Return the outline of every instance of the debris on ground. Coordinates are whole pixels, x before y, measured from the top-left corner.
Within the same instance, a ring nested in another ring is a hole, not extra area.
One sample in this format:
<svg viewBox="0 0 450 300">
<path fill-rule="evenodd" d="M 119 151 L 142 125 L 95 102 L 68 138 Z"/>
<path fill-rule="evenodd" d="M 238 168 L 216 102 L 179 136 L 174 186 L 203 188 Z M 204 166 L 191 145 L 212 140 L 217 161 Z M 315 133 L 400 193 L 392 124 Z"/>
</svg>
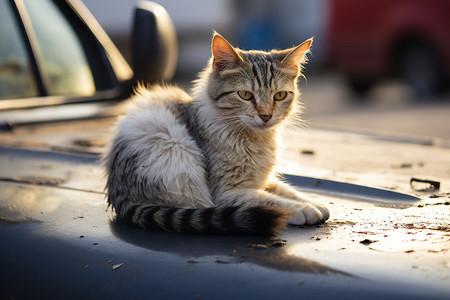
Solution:
<svg viewBox="0 0 450 300">
<path fill-rule="evenodd" d="M 410 185 L 413 190 L 420 191 L 424 191 L 439 190 L 440 188 L 440 183 L 441 182 L 432 180 L 424 179 L 420 179 L 412 177 L 410 181 Z"/>
<path fill-rule="evenodd" d="M 421 208 L 424 207 L 429 206 L 444 205 L 450 205 L 450 202 L 448 201 L 444 202 L 432 203 L 426 203 L 417 205 L 417 207 Z M 430 198 L 432 198 L 431 196 Z"/>
<path fill-rule="evenodd" d="M 315 153 L 315 151 L 310 149 L 304 149 L 299 152 L 303 155 L 314 155 Z"/>
<path fill-rule="evenodd" d="M 248 247 L 251 248 L 258 250 L 261 250 L 266 249 L 270 247 L 280 247 L 286 245 L 287 241 L 282 239 L 278 239 L 280 240 L 275 240 L 271 242 L 264 244 L 249 244 Z"/>
<path fill-rule="evenodd" d="M 216 259 L 216 263 L 223 264 L 232 264 L 228 261 L 218 259 L 217 261 Z"/>
<path fill-rule="evenodd" d="M 268 247 L 267 245 L 263 244 L 250 244 L 249 247 L 254 249 L 256 250 L 260 250 L 267 249 Z"/>
<path fill-rule="evenodd" d="M 282 239 L 278 239 L 280 240 L 276 240 L 268 244 L 269 247 L 278 247 L 286 245 L 287 241 Z"/>
<path fill-rule="evenodd" d="M 373 240 L 365 239 L 359 242 L 364 245 L 369 245 L 373 243 L 378 242 L 377 240 Z"/>
<path fill-rule="evenodd" d="M 411 163 L 402 163 L 399 165 L 393 165 L 392 167 L 396 169 L 412 168 L 413 166 L 413 164 Z"/>
<path fill-rule="evenodd" d="M 124 265 L 124 263 L 120 263 L 118 264 L 112 265 L 112 269 L 115 270 L 119 268 Z"/>
<path fill-rule="evenodd" d="M 198 261 L 194 260 L 188 260 L 187 263 L 194 264 L 200 263 Z"/>
</svg>

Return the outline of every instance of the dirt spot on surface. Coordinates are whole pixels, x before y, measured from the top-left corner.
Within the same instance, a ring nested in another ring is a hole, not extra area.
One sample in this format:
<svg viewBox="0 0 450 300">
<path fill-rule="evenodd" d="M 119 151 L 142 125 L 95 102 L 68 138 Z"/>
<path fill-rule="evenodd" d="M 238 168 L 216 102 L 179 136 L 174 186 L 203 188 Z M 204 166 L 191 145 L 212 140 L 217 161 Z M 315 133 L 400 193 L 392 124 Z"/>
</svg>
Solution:
<svg viewBox="0 0 450 300">
<path fill-rule="evenodd" d="M 283 246 L 287 244 L 287 241 L 285 240 L 279 239 L 281 240 L 276 240 L 268 244 L 268 246 L 273 247 L 278 247 Z"/>
<path fill-rule="evenodd" d="M 106 143 L 104 140 L 100 139 L 77 139 L 73 141 L 73 145 L 87 148 L 94 147 L 103 147 L 107 144 Z"/>
<path fill-rule="evenodd" d="M 433 180 L 427 179 L 411 178 L 410 183 L 411 188 L 416 191 L 430 191 L 439 190 L 440 188 L 440 181 Z"/>
<path fill-rule="evenodd" d="M 270 247 L 280 247 L 286 245 L 287 241 L 285 240 L 279 239 L 281 240 L 275 240 L 272 242 L 271 242 L 264 244 L 249 244 L 248 247 L 251 248 L 258 250 L 262 250 L 266 249 Z"/>
<path fill-rule="evenodd" d="M 402 228 L 414 230 L 433 230 L 446 232 L 450 232 L 450 226 L 433 226 L 433 224 L 419 224 L 410 223 L 406 224 L 396 224 L 394 228 Z"/>
<path fill-rule="evenodd" d="M 29 184 L 34 185 L 55 186 L 65 183 L 67 180 L 63 178 L 34 176 L 20 176 L 16 177 L 0 177 L 0 181 L 5 181 L 17 183 Z"/>
<path fill-rule="evenodd" d="M 120 263 L 118 264 L 112 265 L 112 269 L 115 270 L 123 266 L 124 264 L 125 263 Z"/>
<path fill-rule="evenodd" d="M 215 262 L 219 264 L 231 264 L 233 263 L 228 261 L 217 259 Z"/>
<path fill-rule="evenodd" d="M 450 202 L 448 201 L 444 202 L 434 203 L 430 203 L 420 204 L 416 206 L 420 208 L 428 206 L 445 205 L 450 205 Z"/>
<path fill-rule="evenodd" d="M 413 164 L 408 162 L 404 163 L 402 163 L 398 165 L 392 165 L 392 168 L 397 169 L 412 168 L 413 166 Z"/>
<path fill-rule="evenodd" d="M 188 260 L 187 263 L 192 264 L 198 264 L 199 262 L 195 260 Z"/>
<path fill-rule="evenodd" d="M 365 239 L 359 242 L 364 245 L 369 245 L 373 243 L 378 242 L 378 240 L 375 240 Z"/>
<path fill-rule="evenodd" d="M 314 155 L 315 153 L 315 151 L 311 149 L 304 149 L 299 152 L 303 155 Z"/>
<path fill-rule="evenodd" d="M 324 224 L 328 227 L 332 228 L 336 228 L 341 226 L 348 225 L 353 226 L 357 224 L 356 222 L 348 221 L 344 221 L 336 220 L 334 221 L 328 221 Z"/>
</svg>

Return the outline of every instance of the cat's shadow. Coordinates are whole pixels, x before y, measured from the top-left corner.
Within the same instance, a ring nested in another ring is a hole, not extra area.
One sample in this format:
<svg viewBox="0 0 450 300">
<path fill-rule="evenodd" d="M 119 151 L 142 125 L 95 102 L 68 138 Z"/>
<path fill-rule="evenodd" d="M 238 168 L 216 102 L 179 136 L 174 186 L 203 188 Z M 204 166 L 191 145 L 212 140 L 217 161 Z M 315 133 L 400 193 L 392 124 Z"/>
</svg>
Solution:
<svg viewBox="0 0 450 300">
<path fill-rule="evenodd" d="M 270 237 L 254 236 L 213 235 L 187 234 L 181 234 L 162 232 L 154 232 L 146 231 L 120 220 L 116 219 L 110 222 L 111 229 L 114 234 L 125 242 L 141 247 L 155 251 L 170 253 L 179 255 L 190 258 L 197 258 L 214 255 L 218 256 L 227 255 L 231 255 L 234 249 L 244 245 L 255 244 L 263 244 L 271 242 Z"/>
<path fill-rule="evenodd" d="M 110 221 L 111 230 L 117 237 L 126 242 L 149 250 L 173 254 L 185 257 L 188 263 L 198 263 L 205 260 L 212 260 L 220 264 L 254 263 L 261 266 L 284 271 L 292 271 L 305 273 L 328 274 L 336 274 L 349 275 L 314 261 L 292 255 L 287 252 L 288 247 L 276 242 L 269 237 L 256 236 L 208 235 L 184 234 L 178 234 L 163 232 L 149 232 L 133 226 L 120 220 L 115 219 Z"/>
</svg>

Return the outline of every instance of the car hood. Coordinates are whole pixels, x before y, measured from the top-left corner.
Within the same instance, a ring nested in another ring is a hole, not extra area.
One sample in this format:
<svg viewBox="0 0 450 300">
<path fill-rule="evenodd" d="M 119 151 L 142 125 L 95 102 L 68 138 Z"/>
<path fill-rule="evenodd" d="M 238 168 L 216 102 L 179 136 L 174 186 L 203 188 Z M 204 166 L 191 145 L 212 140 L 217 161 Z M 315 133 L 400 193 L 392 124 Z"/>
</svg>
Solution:
<svg viewBox="0 0 450 300">
<path fill-rule="evenodd" d="M 285 241 L 253 236 L 240 237 L 218 236 L 182 235 L 163 233 L 150 233 L 117 221 L 111 211 L 107 209 L 103 188 L 104 176 L 97 157 L 10 148 L 0 148 L 2 169 L 0 181 L 0 233 L 6 242 L 0 249 L 2 260 L 2 292 L 14 296 L 52 296 L 69 293 L 74 298 L 89 296 L 104 297 L 111 294 L 126 296 L 132 294 L 143 296 L 184 296 L 196 290 L 199 296 L 219 293 L 213 286 L 219 284 L 227 286 L 238 282 L 234 273 L 238 270 L 242 281 L 246 283 L 237 294 L 249 289 L 253 283 L 252 294 L 265 295 L 258 290 L 259 280 L 252 279 L 255 268 L 270 278 L 272 271 L 283 273 L 288 271 L 301 272 L 307 274 L 335 274 L 342 280 L 353 276 L 311 260 L 286 256 L 284 249 Z M 171 286 L 177 281 L 176 288 Z M 97 285 L 101 290 L 94 290 Z"/>
<path fill-rule="evenodd" d="M 339 189 L 349 192 L 357 186 L 292 175 L 285 176 L 287 180 L 309 191 L 311 196 L 329 206 L 333 213 L 331 220 L 320 226 L 287 229 L 275 238 L 251 236 L 208 236 L 147 232 L 116 220 L 112 211 L 107 208 L 104 190 L 105 177 L 97 155 L 90 155 L 0 147 L 0 236 L 3 242 L 0 251 L 1 264 L 0 275 L 2 279 L 1 293 L 17 298 L 28 297 L 100 298 L 113 297 L 191 297 L 224 298 L 237 297 L 280 298 L 296 298 L 301 296 L 330 297 L 334 296 L 376 298 L 382 297 L 413 298 L 445 298 L 449 295 L 448 276 L 448 229 L 439 218 L 439 206 L 418 207 L 418 198 L 385 190 L 373 189 L 386 196 L 386 202 L 380 194 L 360 198 L 356 192 L 352 200 L 344 199 Z M 420 222 L 411 220 L 411 215 L 420 216 Z"/>
</svg>

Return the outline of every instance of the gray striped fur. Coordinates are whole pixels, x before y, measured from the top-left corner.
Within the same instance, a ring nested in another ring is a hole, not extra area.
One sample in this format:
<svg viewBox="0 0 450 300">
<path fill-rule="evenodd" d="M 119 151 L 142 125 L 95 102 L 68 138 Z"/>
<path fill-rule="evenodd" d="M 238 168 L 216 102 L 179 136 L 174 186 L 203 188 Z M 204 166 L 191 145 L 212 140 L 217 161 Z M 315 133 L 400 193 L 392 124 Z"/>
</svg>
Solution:
<svg viewBox="0 0 450 300">
<path fill-rule="evenodd" d="M 278 133 L 281 127 L 292 122 L 301 110 L 297 80 L 310 45 L 311 40 L 291 49 L 267 52 L 241 50 L 233 47 L 219 35 L 215 33 L 212 45 L 213 56 L 196 82 L 191 96 L 177 87 L 157 86 L 150 89 L 139 87 L 131 100 L 131 107 L 118 123 L 115 134 L 103 159 L 107 175 L 108 204 L 115 210 L 117 217 L 128 221 L 147 230 L 161 230 L 180 233 L 247 234 L 274 234 L 287 224 L 298 225 L 321 223 L 329 217 L 328 209 L 305 200 L 297 191 L 277 179 L 275 172 Z M 280 101 L 274 100 L 276 92 L 286 92 L 286 98 Z M 240 96 L 239 91 L 251 92 L 252 97 L 246 100 Z"/>
</svg>

